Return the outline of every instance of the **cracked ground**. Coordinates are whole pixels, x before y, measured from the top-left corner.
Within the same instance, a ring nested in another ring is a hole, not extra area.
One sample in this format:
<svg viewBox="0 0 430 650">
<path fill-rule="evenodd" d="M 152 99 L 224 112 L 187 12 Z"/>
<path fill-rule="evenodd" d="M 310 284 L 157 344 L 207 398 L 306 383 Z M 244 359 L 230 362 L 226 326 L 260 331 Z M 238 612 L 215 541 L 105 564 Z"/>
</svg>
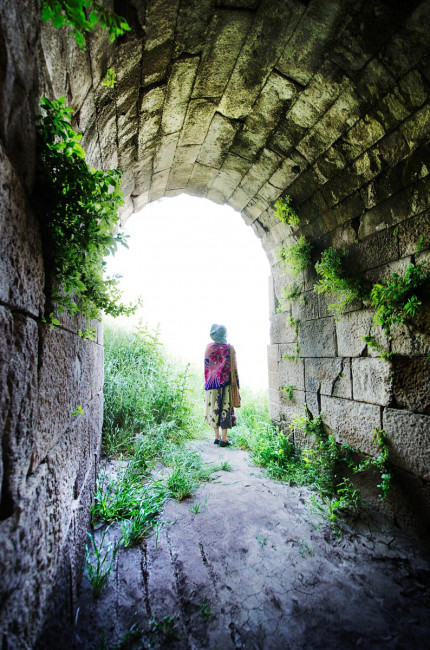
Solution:
<svg viewBox="0 0 430 650">
<path fill-rule="evenodd" d="M 85 577 L 82 582 L 74 645 L 81 650 L 101 648 L 167 648 L 201 650 L 257 649 L 278 650 L 362 649 L 424 650 L 430 647 L 430 564 L 406 535 L 382 519 L 363 520 L 347 526 L 338 540 L 326 522 L 310 510 L 310 491 L 305 488 L 291 487 L 267 478 L 264 471 L 251 465 L 248 453 L 235 448 L 221 449 L 207 440 L 194 443 L 205 461 L 218 464 L 227 459 L 234 471 L 217 473 L 217 479 L 202 485 L 192 499 L 181 502 L 169 501 L 161 518 L 166 523 L 160 531 L 134 548 L 119 550 L 106 587 L 98 599 L 93 598 L 91 586 Z M 120 539 L 120 528 L 110 527 L 110 539 Z M 196 504 L 200 511 L 196 513 L 190 509 Z M 141 631 L 133 640 L 131 631 Z"/>
</svg>

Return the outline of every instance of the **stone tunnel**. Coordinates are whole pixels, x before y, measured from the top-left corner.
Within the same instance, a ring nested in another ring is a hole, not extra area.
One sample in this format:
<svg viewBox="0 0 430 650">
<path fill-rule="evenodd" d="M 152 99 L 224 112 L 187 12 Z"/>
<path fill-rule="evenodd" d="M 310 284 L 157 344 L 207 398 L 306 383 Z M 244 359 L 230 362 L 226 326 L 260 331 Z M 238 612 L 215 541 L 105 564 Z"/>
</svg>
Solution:
<svg viewBox="0 0 430 650">
<path fill-rule="evenodd" d="M 414 323 L 394 325 L 389 342 L 390 360 L 385 360 L 362 339 L 373 332 L 373 310 L 359 302 L 335 319 L 328 309 L 329 299 L 312 291 L 317 275 L 307 269 L 301 280 L 304 300 L 286 306 L 281 297 L 289 278 L 277 252 L 298 235 L 274 217 L 274 202 L 287 194 L 301 219 L 298 232 L 313 243 L 313 264 L 325 248 L 344 249 L 347 268 L 373 284 L 405 270 L 411 262 L 430 263 L 429 174 L 430 5 L 429 1 L 353 0 L 125 0 L 112 5 L 128 22 L 132 30 L 112 43 L 101 30 L 90 36 L 83 53 L 65 31 L 41 22 L 38 0 L 5 0 L 0 7 L 1 220 L 0 299 L 1 333 L 0 371 L 2 451 L 0 473 L 1 648 L 51 647 L 53 637 L 73 624 L 100 447 L 102 416 L 103 354 L 101 327 L 94 343 L 78 338 L 79 319 L 69 317 L 51 331 L 43 321 L 47 284 L 38 219 L 32 198 L 35 189 L 36 123 L 40 97 L 66 97 L 90 164 L 97 168 L 121 168 L 125 201 L 122 220 L 157 198 L 187 193 L 234 207 L 259 238 L 271 264 L 271 339 L 268 351 L 271 418 L 285 427 L 305 403 L 313 417 L 321 413 L 336 437 L 370 455 L 377 453 L 372 431 L 385 429 L 395 484 L 384 509 L 401 527 L 423 537 L 430 526 L 429 302 Z M 114 89 L 102 84 L 109 67 L 117 73 Z M 292 401 L 281 390 L 287 383 L 295 387 Z M 84 415 L 71 417 L 76 403 L 84 405 Z M 377 494 L 368 487 L 368 498 L 377 505 Z"/>
</svg>

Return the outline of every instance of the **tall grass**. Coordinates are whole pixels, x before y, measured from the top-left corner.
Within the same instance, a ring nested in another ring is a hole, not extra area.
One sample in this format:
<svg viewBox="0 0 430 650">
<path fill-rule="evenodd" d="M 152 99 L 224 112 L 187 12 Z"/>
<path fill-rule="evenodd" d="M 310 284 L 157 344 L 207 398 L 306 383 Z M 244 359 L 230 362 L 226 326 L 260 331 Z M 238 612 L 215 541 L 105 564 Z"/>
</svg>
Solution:
<svg viewBox="0 0 430 650">
<path fill-rule="evenodd" d="M 105 327 L 105 373 L 104 398 L 103 449 L 108 456 L 129 455 L 137 434 L 158 435 L 177 441 L 191 438 L 196 433 L 202 430 L 202 423 L 193 406 L 196 397 L 190 395 L 190 368 L 179 368 L 177 364 L 168 360 L 162 348 L 157 331 L 151 331 L 148 327 L 141 325 L 132 332 L 110 326 Z"/>
<path fill-rule="evenodd" d="M 120 521 L 122 534 L 121 543 L 126 547 L 137 543 L 161 524 L 159 518 L 166 500 L 170 498 L 182 500 L 190 496 L 202 481 L 208 481 L 215 469 L 204 464 L 198 453 L 185 447 L 184 442 L 201 434 L 204 429 L 202 407 L 203 397 L 202 377 L 167 358 L 160 343 L 158 332 L 141 325 L 131 332 L 107 324 L 105 328 L 105 366 L 103 442 L 102 447 L 107 458 L 116 461 L 116 471 L 109 473 L 102 469 L 98 477 L 92 513 L 94 519 L 108 523 Z M 167 472 L 155 474 L 162 467 L 167 468 Z"/>
</svg>

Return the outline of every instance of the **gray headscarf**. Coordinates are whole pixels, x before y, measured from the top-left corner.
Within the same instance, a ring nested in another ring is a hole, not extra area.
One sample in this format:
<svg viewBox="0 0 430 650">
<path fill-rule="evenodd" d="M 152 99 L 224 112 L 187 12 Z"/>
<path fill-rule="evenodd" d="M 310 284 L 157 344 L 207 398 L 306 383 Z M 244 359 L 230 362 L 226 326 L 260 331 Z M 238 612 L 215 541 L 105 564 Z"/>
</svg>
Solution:
<svg viewBox="0 0 430 650">
<path fill-rule="evenodd" d="M 225 326 L 217 324 L 212 324 L 210 331 L 210 336 L 212 339 L 214 341 L 221 344 L 227 344 L 227 330 Z"/>
</svg>

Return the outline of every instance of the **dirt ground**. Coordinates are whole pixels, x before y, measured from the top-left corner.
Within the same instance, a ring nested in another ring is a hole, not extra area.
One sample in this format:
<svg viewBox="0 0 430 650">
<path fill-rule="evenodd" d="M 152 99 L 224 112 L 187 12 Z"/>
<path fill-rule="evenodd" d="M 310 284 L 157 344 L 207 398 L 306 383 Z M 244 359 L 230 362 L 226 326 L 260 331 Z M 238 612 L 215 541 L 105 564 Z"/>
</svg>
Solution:
<svg viewBox="0 0 430 650">
<path fill-rule="evenodd" d="M 205 461 L 216 463 L 227 459 L 234 471 L 219 472 L 217 480 L 202 485 L 194 497 L 181 503 L 167 502 L 162 518 L 167 524 L 136 548 L 119 550 L 106 588 L 96 601 L 87 579 L 83 579 L 76 629 L 75 648 L 82 650 L 101 648 L 162 648 L 202 650 L 256 649 L 265 650 L 314 650 L 333 649 L 424 650 L 430 647 L 430 563 L 414 547 L 409 538 L 383 521 L 363 521 L 347 527 L 341 539 L 336 539 L 326 522 L 310 511 L 310 492 L 304 488 L 293 488 L 267 478 L 262 470 L 252 465 L 246 452 L 234 448 L 220 449 L 210 439 L 195 443 Z M 119 530 L 111 527 L 109 534 L 119 539 Z M 198 513 L 191 512 L 191 507 L 198 502 L 201 508 Z M 138 629 L 142 632 L 133 641 L 131 632 Z"/>
</svg>

